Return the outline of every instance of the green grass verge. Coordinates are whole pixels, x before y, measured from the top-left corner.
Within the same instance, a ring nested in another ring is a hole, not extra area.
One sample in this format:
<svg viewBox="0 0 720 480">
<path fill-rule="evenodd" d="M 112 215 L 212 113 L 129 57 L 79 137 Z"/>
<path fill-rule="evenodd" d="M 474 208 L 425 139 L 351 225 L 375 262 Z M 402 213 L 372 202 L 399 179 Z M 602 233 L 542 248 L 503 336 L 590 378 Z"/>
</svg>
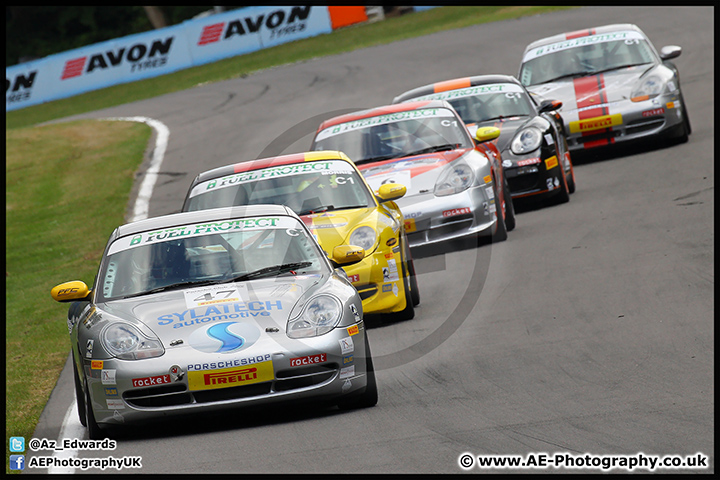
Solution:
<svg viewBox="0 0 720 480">
<path fill-rule="evenodd" d="M 7 131 L 6 137 L 6 443 L 10 436 L 22 436 L 29 440 L 67 358 L 70 347 L 66 320 L 69 305 L 55 302 L 50 295 L 50 288 L 65 281 L 82 280 L 91 286 L 107 239 L 114 228 L 123 223 L 130 190 L 151 135 L 151 128 L 144 124 L 131 122 L 83 121 Z"/>
<path fill-rule="evenodd" d="M 572 7 L 444 7 L 388 19 L 382 22 L 353 26 L 328 34 L 152 79 L 112 87 L 69 98 L 6 113 L 6 445 L 10 436 L 30 438 L 69 352 L 66 317 L 68 305 L 53 302 L 49 290 L 58 283 L 78 279 L 91 285 L 107 238 L 115 227 L 122 224 L 136 169 L 140 164 L 151 133 L 148 126 L 127 122 L 84 121 L 38 127 L 29 127 L 39 123 L 191 88 L 200 84 L 233 78 L 271 67 L 466 26 L 542 13 Z"/>
</svg>

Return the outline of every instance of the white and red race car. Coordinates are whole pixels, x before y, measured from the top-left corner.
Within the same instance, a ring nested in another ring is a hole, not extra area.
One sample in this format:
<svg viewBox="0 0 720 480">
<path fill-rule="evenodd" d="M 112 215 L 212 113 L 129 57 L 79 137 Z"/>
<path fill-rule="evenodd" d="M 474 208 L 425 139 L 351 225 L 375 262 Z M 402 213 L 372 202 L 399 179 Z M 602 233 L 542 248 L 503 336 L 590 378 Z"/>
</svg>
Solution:
<svg viewBox="0 0 720 480">
<path fill-rule="evenodd" d="M 353 160 L 373 191 L 378 191 L 384 184 L 397 183 L 405 186 L 407 193 L 396 201 L 404 216 L 404 227 L 411 247 L 430 246 L 468 238 L 490 237 L 493 242 L 507 240 L 507 232 L 515 228 L 515 215 L 508 183 L 505 177 L 500 153 L 492 141 L 501 134 L 497 127 L 478 128 L 473 139 L 463 121 L 449 103 L 443 100 L 425 100 L 376 107 L 327 119 L 319 126 L 310 150 L 340 150 Z"/>
<path fill-rule="evenodd" d="M 518 77 L 531 93 L 561 101 L 562 105 L 560 112 L 564 120 L 569 149 L 575 151 L 612 145 L 619 142 L 644 139 L 651 137 L 679 143 L 687 141 L 691 128 L 686 105 L 682 96 L 678 68 L 668 60 L 678 57 L 683 50 L 678 46 L 665 46 L 658 53 L 647 37 L 635 24 L 614 24 L 551 36 L 531 43 L 525 49 Z"/>
</svg>

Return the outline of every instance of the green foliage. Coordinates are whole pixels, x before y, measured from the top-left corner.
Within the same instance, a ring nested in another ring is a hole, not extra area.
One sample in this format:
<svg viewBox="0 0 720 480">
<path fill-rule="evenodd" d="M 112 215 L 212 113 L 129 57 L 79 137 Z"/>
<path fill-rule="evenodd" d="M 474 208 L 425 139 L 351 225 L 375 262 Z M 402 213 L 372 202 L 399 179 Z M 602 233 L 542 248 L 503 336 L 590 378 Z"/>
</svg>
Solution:
<svg viewBox="0 0 720 480">
<path fill-rule="evenodd" d="M 74 7 L 46 5 L 44 6 L 14 6 L 6 7 L 6 66 L 14 65 L 24 60 L 41 58 L 53 54 L 131 34 L 152 29 L 142 7 L 110 6 L 92 6 Z"/>
<path fill-rule="evenodd" d="M 46 5 L 42 6 L 6 6 L 6 66 L 11 66 L 27 60 L 40 58 L 57 53 L 153 29 L 143 6 L 63 6 Z M 212 8 L 208 6 L 161 6 L 162 11 L 169 26 L 180 23 Z M 238 7 L 224 7 L 229 9 Z"/>
</svg>

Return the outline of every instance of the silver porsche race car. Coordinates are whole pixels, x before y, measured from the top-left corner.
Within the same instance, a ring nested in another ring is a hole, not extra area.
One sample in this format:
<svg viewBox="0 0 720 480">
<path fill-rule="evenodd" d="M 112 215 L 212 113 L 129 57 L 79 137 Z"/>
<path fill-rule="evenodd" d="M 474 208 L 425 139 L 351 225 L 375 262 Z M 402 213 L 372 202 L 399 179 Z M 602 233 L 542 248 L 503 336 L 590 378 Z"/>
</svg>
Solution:
<svg viewBox="0 0 720 480">
<path fill-rule="evenodd" d="M 283 401 L 325 400 L 342 408 L 368 407 L 377 403 L 377 389 L 359 294 L 338 267 L 359 262 L 364 257 L 364 249 L 346 245 L 336 246 L 328 260 L 301 219 L 286 206 L 258 205 L 181 213 L 121 225 L 109 237 L 92 290 L 82 281 L 65 282 L 51 289 L 54 300 L 72 303 L 68 315 L 78 413 L 91 439 L 104 438 L 104 427 L 142 422 L 147 419 Z"/>
<path fill-rule="evenodd" d="M 686 142 L 691 130 L 686 104 L 682 95 L 678 70 L 669 60 L 678 57 L 682 50 L 677 46 L 665 46 L 658 53 L 647 37 L 637 26 L 630 24 L 614 24 L 552 36 L 531 43 L 525 49 L 518 77 L 531 93 L 561 101 L 562 105 L 560 112 L 564 120 L 569 147 L 571 151 L 607 146 L 620 142 L 653 137 L 674 142 Z"/>
<path fill-rule="evenodd" d="M 507 232 L 515 228 L 515 215 L 509 188 L 503 169 L 501 155 L 492 141 L 500 135 L 500 130 L 494 127 L 478 128 L 474 141 L 460 117 L 448 102 L 441 100 L 425 100 L 384 106 L 339 116 L 326 120 L 319 126 L 310 150 L 341 150 L 353 160 L 371 188 L 376 192 L 383 184 L 396 183 L 406 186 L 407 192 L 405 196 L 396 200 L 403 214 L 406 234 L 411 247 L 428 246 L 463 238 L 486 237 L 496 241 L 507 240 Z"/>
</svg>

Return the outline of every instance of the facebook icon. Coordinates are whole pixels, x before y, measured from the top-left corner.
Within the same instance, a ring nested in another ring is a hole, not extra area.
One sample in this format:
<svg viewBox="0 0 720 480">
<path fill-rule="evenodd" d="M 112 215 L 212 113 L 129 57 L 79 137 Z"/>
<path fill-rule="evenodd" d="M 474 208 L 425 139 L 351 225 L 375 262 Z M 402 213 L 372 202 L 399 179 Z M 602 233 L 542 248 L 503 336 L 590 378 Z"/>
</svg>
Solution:
<svg viewBox="0 0 720 480">
<path fill-rule="evenodd" d="M 10 469 L 13 470 L 24 470 L 25 462 L 25 456 L 23 455 L 11 455 L 9 461 L 10 459 Z"/>
</svg>

